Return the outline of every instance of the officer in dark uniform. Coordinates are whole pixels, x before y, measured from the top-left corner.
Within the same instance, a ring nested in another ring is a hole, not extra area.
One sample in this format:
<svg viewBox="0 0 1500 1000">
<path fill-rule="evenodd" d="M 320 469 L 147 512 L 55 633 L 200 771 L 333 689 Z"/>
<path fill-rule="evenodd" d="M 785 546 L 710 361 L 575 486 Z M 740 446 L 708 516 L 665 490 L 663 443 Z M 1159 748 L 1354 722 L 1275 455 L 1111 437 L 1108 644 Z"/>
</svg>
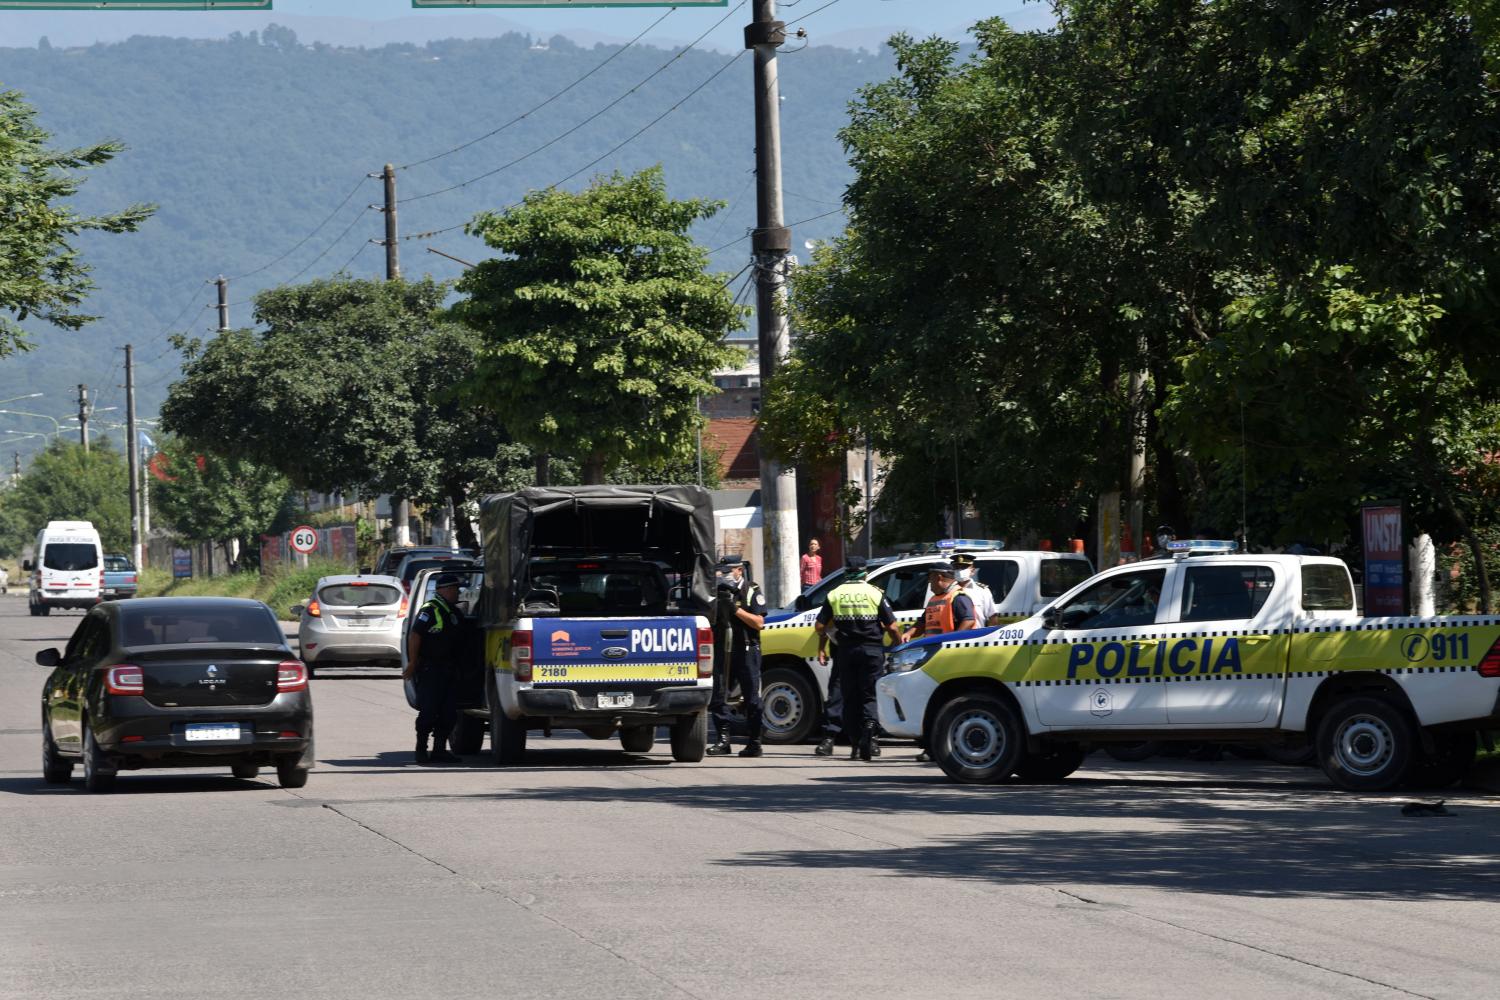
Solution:
<svg viewBox="0 0 1500 1000">
<path fill-rule="evenodd" d="M 731 752 L 730 728 L 731 718 L 727 703 L 731 678 L 740 688 L 748 730 L 748 743 L 738 756 L 759 757 L 763 755 L 762 742 L 761 658 L 760 635 L 767 609 L 766 600 L 758 585 L 746 579 L 743 558 L 730 557 L 721 561 L 718 591 L 718 619 L 725 631 L 716 631 L 716 663 L 713 698 L 711 706 L 719 740 L 705 751 L 711 756 L 724 756 Z M 719 647 L 728 647 L 727 663 L 717 654 Z"/>
<path fill-rule="evenodd" d="M 417 763 L 460 763 L 460 759 L 446 748 L 446 743 L 456 721 L 461 669 L 461 654 L 468 644 L 468 625 L 456 608 L 462 582 L 457 574 L 445 573 L 437 577 L 434 597 L 419 608 L 409 633 L 407 665 L 403 677 L 415 679 L 418 703 L 416 754 Z M 433 738 L 432 751 L 428 750 L 428 735 Z"/>
<path fill-rule="evenodd" d="M 851 759 L 872 760 L 878 721 L 875 684 L 885 667 L 881 633 L 889 634 L 895 643 L 900 641 L 900 633 L 891 607 L 883 592 L 865 581 L 867 562 L 863 557 L 851 555 L 846 560 L 845 581 L 829 592 L 815 622 L 818 639 L 818 658 L 820 663 L 828 663 L 827 647 L 831 630 L 835 639 L 834 668 L 842 692 L 844 715 L 843 727 L 851 742 Z"/>
</svg>

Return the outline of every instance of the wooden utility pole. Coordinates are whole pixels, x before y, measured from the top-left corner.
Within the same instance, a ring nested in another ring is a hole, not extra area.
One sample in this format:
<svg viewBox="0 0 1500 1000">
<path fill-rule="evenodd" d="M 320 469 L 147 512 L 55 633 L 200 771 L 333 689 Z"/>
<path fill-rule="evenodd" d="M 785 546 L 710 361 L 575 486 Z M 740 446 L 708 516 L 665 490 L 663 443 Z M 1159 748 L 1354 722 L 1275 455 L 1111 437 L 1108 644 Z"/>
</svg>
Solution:
<svg viewBox="0 0 1500 1000">
<path fill-rule="evenodd" d="M 127 343 L 125 347 L 125 384 L 127 429 L 127 441 L 126 446 L 129 483 L 130 525 L 132 562 L 139 569 L 142 565 L 142 536 L 140 528 L 140 487 L 133 360 L 133 347 Z"/>
<path fill-rule="evenodd" d="M 790 330 L 784 303 L 788 256 L 791 244 L 791 231 L 784 225 L 777 50 L 785 41 L 785 23 L 777 19 L 775 0 L 753 0 L 753 22 L 745 28 L 745 45 L 754 51 L 757 206 L 757 224 L 752 238 L 753 260 L 757 284 L 758 359 L 763 397 L 789 347 Z M 799 592 L 796 472 L 771 458 L 762 444 L 760 458 L 760 489 L 765 555 L 762 579 L 772 608 L 789 604 Z"/>
<path fill-rule="evenodd" d="M 217 300 L 218 328 L 220 332 L 227 331 L 229 327 L 228 280 L 221 275 L 217 279 L 215 283 L 217 287 Z"/>
<path fill-rule="evenodd" d="M 80 433 L 80 443 L 85 453 L 89 453 L 88 421 L 89 411 L 87 385 L 78 384 L 78 397 Z"/>
<path fill-rule="evenodd" d="M 385 216 L 384 238 L 381 242 L 386 252 L 386 280 L 391 281 L 400 279 L 399 250 L 399 236 L 397 224 L 397 191 L 394 165 L 387 163 L 380 174 L 369 175 L 382 179 L 384 196 L 381 210 Z M 411 545 L 409 500 L 392 497 L 391 502 L 394 536 L 393 541 L 396 546 Z"/>
</svg>

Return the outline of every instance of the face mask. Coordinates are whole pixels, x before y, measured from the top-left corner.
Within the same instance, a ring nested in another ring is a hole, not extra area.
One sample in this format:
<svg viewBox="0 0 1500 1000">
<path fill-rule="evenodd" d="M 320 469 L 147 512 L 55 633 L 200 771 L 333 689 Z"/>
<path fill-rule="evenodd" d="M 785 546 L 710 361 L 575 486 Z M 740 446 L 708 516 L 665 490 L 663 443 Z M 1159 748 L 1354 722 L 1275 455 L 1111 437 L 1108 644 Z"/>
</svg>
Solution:
<svg viewBox="0 0 1500 1000">
<path fill-rule="evenodd" d="M 973 572 L 972 568 L 964 568 L 957 571 L 957 580 L 962 583 L 970 580 Z"/>
</svg>

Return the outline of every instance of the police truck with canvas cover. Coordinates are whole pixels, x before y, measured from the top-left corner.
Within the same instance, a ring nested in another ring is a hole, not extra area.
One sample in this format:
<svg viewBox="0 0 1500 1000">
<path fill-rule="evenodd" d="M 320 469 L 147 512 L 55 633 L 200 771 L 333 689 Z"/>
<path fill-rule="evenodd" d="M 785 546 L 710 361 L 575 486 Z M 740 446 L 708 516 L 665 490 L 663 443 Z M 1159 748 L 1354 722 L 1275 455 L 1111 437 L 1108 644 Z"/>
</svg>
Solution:
<svg viewBox="0 0 1500 1000">
<path fill-rule="evenodd" d="M 651 749 L 658 726 L 669 726 L 674 760 L 701 761 L 706 747 L 706 711 L 712 689 L 713 648 L 708 613 L 715 598 L 711 501 L 705 489 L 682 486 L 586 486 L 563 488 L 535 488 L 487 497 L 481 505 L 481 527 L 485 543 L 484 581 L 478 617 L 485 632 L 483 686 L 462 710 L 456 741 L 459 752 L 474 750 L 475 721 L 489 724 L 494 761 L 507 765 L 523 760 L 529 731 L 568 728 L 602 740 L 617 734 L 625 751 L 640 753 Z"/>
<path fill-rule="evenodd" d="M 1231 542 L 1172 542 L 1172 557 L 1108 569 L 1069 591 L 1039 614 L 1013 624 L 916 640 L 891 652 L 888 673 L 877 685 L 881 724 L 893 735 L 919 737 L 948 775 L 958 781 L 1059 780 L 1077 768 L 1092 744 L 1111 741 L 1161 740 L 1259 742 L 1312 747 L 1332 782 L 1350 790 L 1385 790 L 1404 783 L 1437 788 L 1457 781 L 1474 759 L 1479 732 L 1500 727 L 1500 617 L 1359 617 L 1348 567 L 1336 558 L 1282 554 L 1239 554 Z"/>
</svg>

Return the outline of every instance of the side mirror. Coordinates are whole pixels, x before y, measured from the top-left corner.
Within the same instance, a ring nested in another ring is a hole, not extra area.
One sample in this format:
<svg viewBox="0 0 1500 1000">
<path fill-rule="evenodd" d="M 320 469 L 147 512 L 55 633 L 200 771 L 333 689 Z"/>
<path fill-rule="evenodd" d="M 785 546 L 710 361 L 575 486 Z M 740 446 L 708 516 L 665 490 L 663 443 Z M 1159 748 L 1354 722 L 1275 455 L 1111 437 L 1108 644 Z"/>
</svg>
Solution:
<svg viewBox="0 0 1500 1000">
<path fill-rule="evenodd" d="M 55 667 L 61 662 L 61 656 L 59 652 L 56 648 L 46 648 L 35 653 L 35 661 L 38 665 L 46 667 Z"/>
<path fill-rule="evenodd" d="M 289 607 L 289 613 L 295 616 L 300 617 L 303 613 L 305 609 L 303 605 L 297 604 L 299 605 L 293 605 Z"/>
<path fill-rule="evenodd" d="M 806 594 L 798 594 L 794 601 L 794 608 L 800 612 L 808 610 L 810 606 L 810 600 Z"/>
<path fill-rule="evenodd" d="M 1060 612 L 1055 607 L 1049 607 L 1042 612 L 1042 624 L 1044 629 L 1050 630 L 1056 630 L 1062 627 L 1060 617 Z"/>
</svg>

